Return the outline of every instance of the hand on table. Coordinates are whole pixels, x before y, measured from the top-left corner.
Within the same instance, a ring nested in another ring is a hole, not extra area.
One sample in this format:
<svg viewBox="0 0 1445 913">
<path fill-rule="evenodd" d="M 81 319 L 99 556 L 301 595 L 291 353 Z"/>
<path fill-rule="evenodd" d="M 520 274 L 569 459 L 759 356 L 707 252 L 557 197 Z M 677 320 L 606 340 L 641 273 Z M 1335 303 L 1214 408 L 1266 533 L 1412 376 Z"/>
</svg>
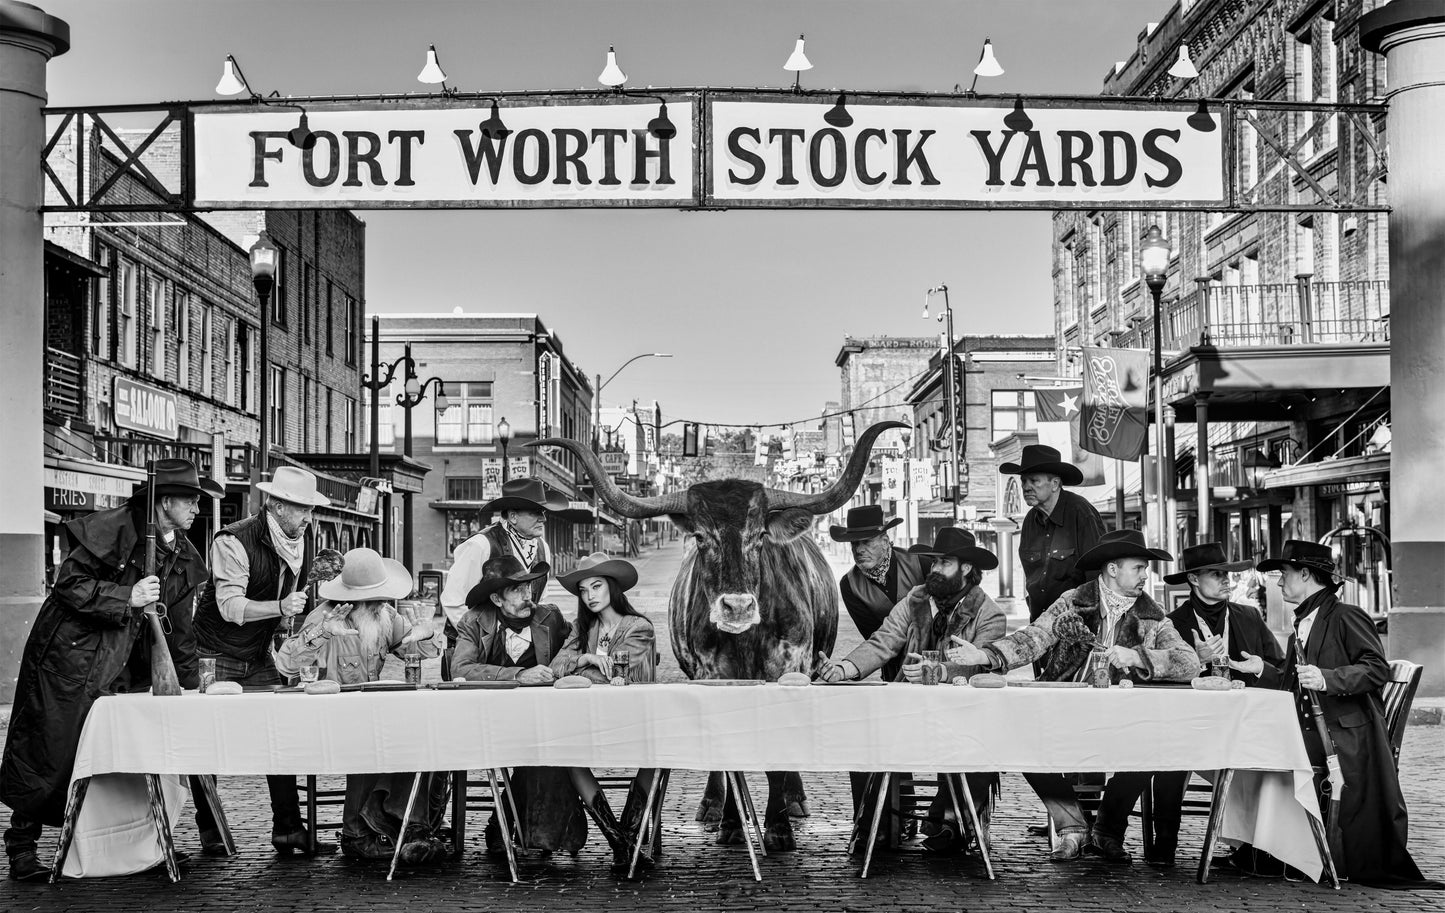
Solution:
<svg viewBox="0 0 1445 913">
<path fill-rule="evenodd" d="M 133 586 L 129 601 L 130 606 L 134 608 L 143 608 L 159 600 L 160 592 L 160 583 L 157 576 L 151 575 L 140 580 Z"/>
<path fill-rule="evenodd" d="M 920 683 L 922 678 L 923 660 L 921 654 L 910 652 L 906 654 L 902 670 L 904 680 L 910 683 Z"/>
<path fill-rule="evenodd" d="M 1264 666 L 1264 661 L 1262 657 L 1253 655 L 1242 651 L 1242 661 L 1229 660 L 1228 665 L 1232 670 L 1243 673 L 1258 676 L 1262 674 Z"/>
<path fill-rule="evenodd" d="M 982 649 L 956 635 L 951 635 L 950 640 L 954 645 L 944 653 L 948 661 L 959 664 L 989 667 L 991 663 L 988 653 Z"/>
<path fill-rule="evenodd" d="M 828 683 L 832 683 L 849 680 L 855 677 L 849 673 L 849 664 L 844 661 L 836 661 L 828 660 L 819 667 L 817 674 L 819 679 Z"/>
<path fill-rule="evenodd" d="M 579 657 L 578 662 L 579 669 L 590 665 L 596 668 L 606 678 L 610 680 L 612 676 L 612 664 L 611 657 L 593 653 L 584 653 Z"/>
<path fill-rule="evenodd" d="M 1144 664 L 1137 650 L 1117 645 L 1109 648 L 1106 655 L 1110 666 L 1116 668 L 1123 669 L 1142 668 Z"/>
<path fill-rule="evenodd" d="M 536 684 L 551 684 L 556 677 L 552 669 L 548 666 L 538 665 L 522 671 L 517 676 L 516 680 L 521 684 L 527 685 Z"/>
<path fill-rule="evenodd" d="M 1309 665 L 1298 665 L 1297 670 L 1298 679 L 1301 688 L 1314 691 L 1324 691 L 1326 687 L 1325 680 L 1322 672 L 1317 666 Z"/>
</svg>

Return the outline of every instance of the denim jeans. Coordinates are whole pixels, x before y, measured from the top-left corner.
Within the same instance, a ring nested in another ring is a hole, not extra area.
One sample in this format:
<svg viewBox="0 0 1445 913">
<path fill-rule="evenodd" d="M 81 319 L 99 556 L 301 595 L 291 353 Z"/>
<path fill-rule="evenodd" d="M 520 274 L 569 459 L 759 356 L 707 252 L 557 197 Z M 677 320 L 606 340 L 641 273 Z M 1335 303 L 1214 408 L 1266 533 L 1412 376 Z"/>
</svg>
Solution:
<svg viewBox="0 0 1445 913">
<path fill-rule="evenodd" d="M 1096 833 L 1122 841 L 1128 825 L 1128 816 L 1150 781 L 1152 774 L 1148 772 L 1118 772 L 1108 779 L 1094 824 Z M 1073 790 L 1074 776 L 1054 773 L 1027 773 L 1023 775 L 1046 806 L 1058 834 L 1082 834 L 1088 830 L 1088 822 Z"/>
</svg>

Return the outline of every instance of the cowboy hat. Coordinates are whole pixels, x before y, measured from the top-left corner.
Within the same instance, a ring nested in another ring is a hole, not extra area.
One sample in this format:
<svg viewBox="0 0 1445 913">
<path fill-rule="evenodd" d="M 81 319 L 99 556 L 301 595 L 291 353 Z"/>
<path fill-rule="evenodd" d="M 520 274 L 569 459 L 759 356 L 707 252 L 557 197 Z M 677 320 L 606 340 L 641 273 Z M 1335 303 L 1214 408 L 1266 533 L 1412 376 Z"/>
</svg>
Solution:
<svg viewBox="0 0 1445 913">
<path fill-rule="evenodd" d="M 974 535 L 969 531 L 954 527 L 945 527 L 938 530 L 933 546 L 918 544 L 907 549 L 910 554 L 936 558 L 941 557 L 952 557 L 972 565 L 976 570 L 991 570 L 998 566 L 999 560 L 992 552 L 977 546 Z"/>
<path fill-rule="evenodd" d="M 503 482 L 501 489 L 501 496 L 485 504 L 481 509 L 484 514 L 512 510 L 555 511 L 567 509 L 568 505 L 567 499 L 559 493 L 552 490 L 543 482 L 534 478 L 520 478 Z"/>
<path fill-rule="evenodd" d="M 199 475 L 197 468 L 191 461 L 181 458 L 166 458 L 153 461 L 152 468 L 154 475 L 155 493 L 158 497 L 168 495 L 224 497 L 225 488 L 215 481 Z M 143 499 L 146 495 L 150 482 L 140 483 L 133 491 L 131 499 Z"/>
<path fill-rule="evenodd" d="M 1065 486 L 1077 486 L 1083 483 L 1083 473 L 1076 465 L 1062 461 L 1059 450 L 1045 445 L 1033 444 L 1023 446 L 1020 463 L 1005 462 L 999 466 L 999 472 L 1012 475 L 1047 474 L 1059 477 Z"/>
<path fill-rule="evenodd" d="M 500 555 L 489 559 L 484 563 L 482 579 L 467 594 L 466 603 L 469 608 L 489 604 L 488 596 L 519 584 L 530 583 L 546 577 L 550 572 L 550 566 L 545 562 L 539 563 L 534 570 L 529 572 L 518 559 L 510 555 Z"/>
<path fill-rule="evenodd" d="M 271 480 L 257 483 L 257 488 L 271 497 L 287 502 L 303 506 L 330 506 L 330 499 L 317 491 L 317 477 L 312 473 L 299 467 L 287 466 L 280 466 L 273 471 Z"/>
<path fill-rule="evenodd" d="M 1175 573 L 1162 576 L 1165 583 L 1173 585 L 1186 582 L 1188 574 L 1209 570 L 1230 571 L 1239 571 L 1251 567 L 1253 563 L 1247 560 L 1228 562 L 1223 547 L 1219 542 L 1207 542 L 1186 548 L 1182 553 L 1180 558 L 1181 570 Z"/>
<path fill-rule="evenodd" d="M 1146 547 L 1142 531 L 1133 529 L 1107 531 L 1095 546 L 1087 551 L 1077 559 L 1075 567 L 1080 570 L 1097 570 L 1109 562 L 1127 558 L 1138 558 L 1148 561 L 1173 561 L 1172 555 L 1165 550 Z"/>
<path fill-rule="evenodd" d="M 571 593 L 580 595 L 579 590 L 582 581 L 591 577 L 607 577 L 616 581 L 622 591 L 627 591 L 637 584 L 638 576 L 637 569 L 630 563 L 621 559 L 611 559 L 603 552 L 596 552 L 580 559 L 575 570 L 557 578 L 559 583 Z"/>
<path fill-rule="evenodd" d="M 1256 566 L 1261 573 L 1280 570 L 1286 564 L 1312 568 L 1330 575 L 1334 581 L 1341 581 L 1344 577 L 1337 571 L 1331 550 L 1329 546 L 1305 540 L 1285 540 L 1280 557 L 1268 558 Z"/>
<path fill-rule="evenodd" d="M 338 576 L 320 583 L 317 591 L 320 597 L 335 603 L 401 599 L 409 595 L 413 587 L 410 572 L 398 561 L 383 557 L 373 549 L 360 547 L 349 550 L 344 556 L 342 570 Z"/>
<path fill-rule="evenodd" d="M 866 505 L 848 510 L 844 526 L 831 525 L 829 531 L 830 539 L 840 542 L 855 542 L 873 538 L 902 523 L 902 518 L 897 517 L 884 521 L 882 506 L 877 505 Z"/>
</svg>

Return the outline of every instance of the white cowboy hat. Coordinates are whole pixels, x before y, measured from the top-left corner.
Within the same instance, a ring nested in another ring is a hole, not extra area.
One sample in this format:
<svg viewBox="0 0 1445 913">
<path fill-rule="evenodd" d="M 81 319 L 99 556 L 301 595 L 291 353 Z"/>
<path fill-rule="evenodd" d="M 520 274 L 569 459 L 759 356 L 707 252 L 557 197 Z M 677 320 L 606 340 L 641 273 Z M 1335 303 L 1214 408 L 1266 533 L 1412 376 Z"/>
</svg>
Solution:
<svg viewBox="0 0 1445 913">
<path fill-rule="evenodd" d="M 321 583 L 318 588 L 319 596 L 333 602 L 348 602 L 403 599 L 412 591 L 411 573 L 398 561 L 382 557 L 373 549 L 362 547 L 350 550 L 345 554 L 342 572 L 338 577 Z"/>
<path fill-rule="evenodd" d="M 265 481 L 257 483 L 258 489 L 275 498 L 288 502 L 304 506 L 330 506 L 330 499 L 317 491 L 317 477 L 312 473 L 299 467 L 281 466 L 275 469 L 269 482 Z"/>
</svg>

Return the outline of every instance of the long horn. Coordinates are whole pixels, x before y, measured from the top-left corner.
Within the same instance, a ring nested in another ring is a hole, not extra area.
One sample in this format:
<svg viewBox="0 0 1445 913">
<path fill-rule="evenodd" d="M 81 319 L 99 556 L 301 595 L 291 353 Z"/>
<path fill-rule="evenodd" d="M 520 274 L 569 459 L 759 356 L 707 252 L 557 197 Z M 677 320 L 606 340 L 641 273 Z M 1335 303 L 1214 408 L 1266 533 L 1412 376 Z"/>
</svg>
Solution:
<svg viewBox="0 0 1445 913">
<path fill-rule="evenodd" d="M 572 439 L 549 438 L 528 442 L 523 446 L 532 447 L 556 446 L 568 450 L 581 461 L 601 500 L 612 510 L 623 517 L 631 519 L 645 519 L 670 514 L 687 512 L 687 492 L 676 492 L 652 497 L 640 498 L 627 494 L 618 488 L 590 448 Z"/>
<path fill-rule="evenodd" d="M 808 494 L 777 489 L 767 489 L 769 508 L 778 510 L 794 507 L 803 509 L 817 515 L 830 513 L 848 502 L 858 488 L 866 471 L 873 442 L 882 433 L 891 429 L 909 427 L 904 422 L 886 421 L 871 426 L 863 432 L 856 444 L 849 462 L 840 478 L 826 490 L 815 494 Z"/>
</svg>

